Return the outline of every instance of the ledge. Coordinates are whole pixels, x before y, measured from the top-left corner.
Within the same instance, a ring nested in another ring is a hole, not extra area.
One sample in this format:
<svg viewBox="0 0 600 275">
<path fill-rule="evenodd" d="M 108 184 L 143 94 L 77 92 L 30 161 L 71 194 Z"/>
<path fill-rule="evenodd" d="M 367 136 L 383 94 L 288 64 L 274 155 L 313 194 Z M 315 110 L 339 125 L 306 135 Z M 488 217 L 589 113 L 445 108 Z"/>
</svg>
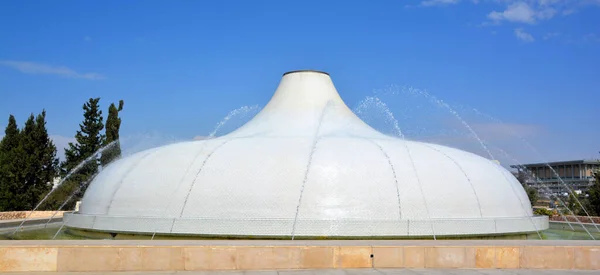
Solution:
<svg viewBox="0 0 600 275">
<path fill-rule="evenodd" d="M 240 237 L 244 239 L 249 237 L 269 239 L 273 237 L 284 238 L 290 238 L 293 231 L 296 237 L 305 238 L 337 237 L 355 239 L 378 238 L 408 238 L 434 236 L 441 238 L 447 236 L 455 237 L 464 236 L 482 236 L 533 233 L 539 230 L 544 230 L 549 227 L 548 216 L 488 218 L 441 219 L 415 220 L 346 220 L 278 219 L 240 219 L 206 218 L 199 217 L 193 218 L 138 217 L 64 213 L 65 227 L 84 230 L 135 234 L 184 235 L 214 236 L 219 238 Z"/>
<path fill-rule="evenodd" d="M 307 246 L 394 246 L 398 247 L 413 246 L 430 246 L 434 247 L 447 246 L 481 247 L 483 246 L 498 247 L 505 246 L 516 247 L 537 246 L 588 247 L 600 247 L 600 241 L 582 240 L 292 240 L 178 240 L 151 240 L 146 240 L 0 240 L 0 248 L 15 247 L 38 247 L 42 246 L 61 247 L 86 246 L 105 246 L 125 247 L 132 246 L 137 247 L 142 246 L 153 247 L 176 246 L 180 247 L 189 246 L 272 246 L 300 247 Z"/>
</svg>

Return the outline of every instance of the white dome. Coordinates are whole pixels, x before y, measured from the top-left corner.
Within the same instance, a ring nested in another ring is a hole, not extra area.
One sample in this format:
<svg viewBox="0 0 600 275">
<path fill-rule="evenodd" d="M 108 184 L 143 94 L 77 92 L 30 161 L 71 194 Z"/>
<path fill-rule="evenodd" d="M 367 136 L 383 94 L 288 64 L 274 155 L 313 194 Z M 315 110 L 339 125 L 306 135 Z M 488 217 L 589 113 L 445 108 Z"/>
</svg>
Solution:
<svg viewBox="0 0 600 275">
<path fill-rule="evenodd" d="M 68 226 L 102 231 L 171 234 L 191 234 L 229 236 L 421 236 L 434 235 L 497 234 L 531 232 L 548 228 L 548 217 L 534 217 L 527 195 L 512 174 L 494 162 L 471 153 L 439 145 L 403 140 L 377 132 L 354 115 L 341 99 L 328 74 L 314 71 L 295 71 L 284 75 L 272 99 L 256 117 L 233 133 L 214 139 L 179 143 L 148 150 L 119 160 L 110 165 L 95 178 L 85 194 L 78 213 L 64 217 Z"/>
</svg>

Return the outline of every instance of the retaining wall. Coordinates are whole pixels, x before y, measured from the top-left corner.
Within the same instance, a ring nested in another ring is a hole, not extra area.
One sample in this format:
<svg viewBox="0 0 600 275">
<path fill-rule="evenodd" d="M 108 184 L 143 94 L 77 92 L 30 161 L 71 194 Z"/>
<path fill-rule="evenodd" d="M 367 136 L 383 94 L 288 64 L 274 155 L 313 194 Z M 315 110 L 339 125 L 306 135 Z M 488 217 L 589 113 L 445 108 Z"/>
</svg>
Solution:
<svg viewBox="0 0 600 275">
<path fill-rule="evenodd" d="M 35 212 L 27 211 L 12 211 L 8 212 L 0 212 L 0 220 L 7 220 L 24 219 L 28 217 L 28 214 L 30 219 L 41 218 L 49 218 L 53 216 L 55 214 L 54 218 L 62 217 L 65 211 L 33 211 Z"/>
<path fill-rule="evenodd" d="M 65 272 L 88 271 L 106 272 L 115 271 L 172 271 L 195 270 L 263 270 L 286 269 L 377 268 L 477 268 L 484 269 L 503 268 L 600 270 L 600 242 L 590 241 L 468 241 L 464 240 L 450 241 L 113 241 L 0 241 L 0 272 L 15 271 L 56 271 Z"/>
</svg>

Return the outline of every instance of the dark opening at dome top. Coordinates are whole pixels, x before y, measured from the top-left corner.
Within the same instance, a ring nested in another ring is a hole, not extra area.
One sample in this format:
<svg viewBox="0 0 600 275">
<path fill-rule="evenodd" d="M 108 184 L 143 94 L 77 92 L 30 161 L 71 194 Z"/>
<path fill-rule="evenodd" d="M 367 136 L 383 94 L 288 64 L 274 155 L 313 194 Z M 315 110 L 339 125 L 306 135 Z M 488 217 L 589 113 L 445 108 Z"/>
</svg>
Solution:
<svg viewBox="0 0 600 275">
<path fill-rule="evenodd" d="M 320 73 L 322 74 L 329 75 L 329 73 L 323 71 L 313 70 L 295 70 L 293 71 L 289 71 L 284 73 L 283 76 L 284 76 L 288 74 L 304 72 Z"/>
</svg>

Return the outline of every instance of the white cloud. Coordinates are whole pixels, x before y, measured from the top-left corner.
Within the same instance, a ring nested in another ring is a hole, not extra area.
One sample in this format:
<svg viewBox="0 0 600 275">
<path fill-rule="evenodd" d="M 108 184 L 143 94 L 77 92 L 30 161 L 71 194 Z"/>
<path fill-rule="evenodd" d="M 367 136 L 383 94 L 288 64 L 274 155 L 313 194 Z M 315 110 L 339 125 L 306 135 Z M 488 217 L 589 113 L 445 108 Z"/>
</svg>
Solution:
<svg viewBox="0 0 600 275">
<path fill-rule="evenodd" d="M 425 0 L 427 1 L 422 1 L 421 4 L 423 6 L 440 6 L 447 5 L 458 4 L 460 0 Z"/>
<path fill-rule="evenodd" d="M 589 33 L 584 37 L 591 38 L 596 38 L 596 34 L 594 33 Z"/>
<path fill-rule="evenodd" d="M 98 73 L 93 72 L 89 73 L 81 73 L 74 71 L 74 70 L 64 66 L 53 66 L 40 63 L 21 61 L 0 60 L 0 64 L 14 69 L 27 74 L 41 74 L 56 75 L 64 77 L 73 78 L 92 80 L 96 80 L 105 79 L 105 76 Z"/>
<path fill-rule="evenodd" d="M 544 8 L 544 9 L 537 11 L 537 17 L 541 20 L 545 20 L 553 18 L 556 15 L 557 11 L 553 8 Z"/>
<path fill-rule="evenodd" d="M 515 36 L 519 39 L 526 42 L 531 42 L 535 41 L 534 37 L 530 34 L 526 32 L 521 28 L 518 28 L 514 30 L 514 32 Z"/>
<path fill-rule="evenodd" d="M 438 6 L 445 6 L 463 3 L 472 5 L 481 4 L 488 4 L 482 6 L 497 6 L 496 8 L 492 8 L 488 11 L 486 16 L 487 20 L 481 23 L 481 26 L 490 26 L 499 25 L 502 23 L 527 24 L 535 24 L 555 18 L 558 16 L 567 16 L 587 7 L 596 7 L 600 6 L 600 0 L 488 0 L 484 1 L 476 0 L 465 1 L 455 0 L 421 0 L 420 5 L 425 7 Z"/>
<path fill-rule="evenodd" d="M 543 39 L 546 40 L 554 38 L 561 35 L 559 34 L 561 33 L 555 32 L 551 32 L 544 35 Z"/>
<path fill-rule="evenodd" d="M 501 12 L 495 11 L 489 13 L 487 17 L 491 20 L 496 22 L 503 21 L 515 22 L 532 24 L 535 23 L 538 18 L 541 19 L 551 18 L 554 13 L 544 10 L 544 12 L 534 10 L 529 4 L 522 2 L 518 2 L 508 6 L 505 10 Z"/>
<path fill-rule="evenodd" d="M 600 37 L 594 33 L 589 33 L 584 36 L 584 41 L 593 42 L 598 42 L 600 41 Z"/>
</svg>

